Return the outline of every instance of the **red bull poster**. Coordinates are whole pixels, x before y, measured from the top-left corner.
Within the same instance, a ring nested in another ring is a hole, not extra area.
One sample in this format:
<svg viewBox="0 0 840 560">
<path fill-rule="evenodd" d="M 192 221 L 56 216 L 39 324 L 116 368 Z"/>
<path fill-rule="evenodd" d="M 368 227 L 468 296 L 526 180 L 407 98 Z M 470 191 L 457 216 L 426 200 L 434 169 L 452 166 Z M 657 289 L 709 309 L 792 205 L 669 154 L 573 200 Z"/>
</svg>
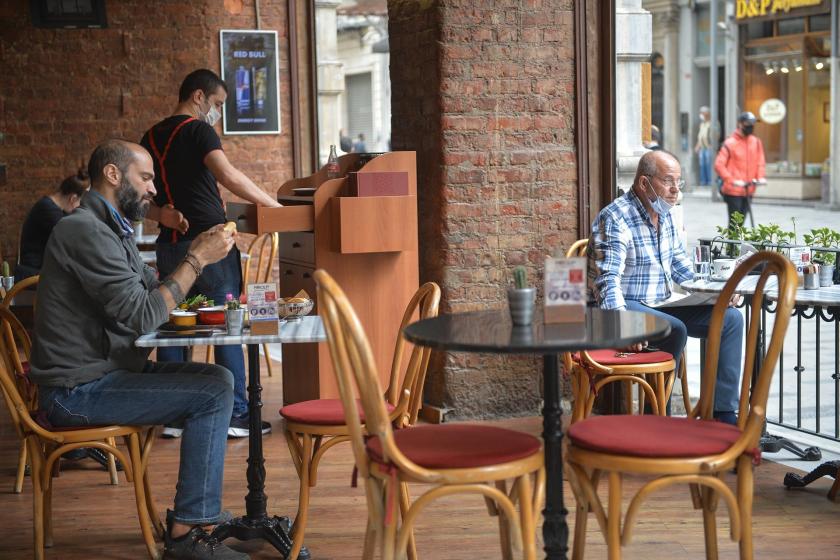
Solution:
<svg viewBox="0 0 840 560">
<path fill-rule="evenodd" d="M 228 93 L 223 113 L 223 134 L 280 134 L 278 54 L 277 49 L 277 32 L 258 30 L 220 30 L 221 76 L 227 86 Z"/>
</svg>

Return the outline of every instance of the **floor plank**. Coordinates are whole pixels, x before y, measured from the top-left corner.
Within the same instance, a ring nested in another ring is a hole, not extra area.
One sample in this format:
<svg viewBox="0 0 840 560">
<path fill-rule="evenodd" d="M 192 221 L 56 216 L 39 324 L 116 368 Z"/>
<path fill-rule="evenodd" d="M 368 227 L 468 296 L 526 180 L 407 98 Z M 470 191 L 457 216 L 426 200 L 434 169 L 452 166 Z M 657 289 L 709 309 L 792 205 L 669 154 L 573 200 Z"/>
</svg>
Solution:
<svg viewBox="0 0 840 560">
<path fill-rule="evenodd" d="M 96 558 L 104 560 L 143 559 L 147 557 L 137 526 L 132 490 L 122 477 L 119 487 L 109 486 L 107 474 L 88 461 L 62 471 L 54 494 L 55 546 L 47 551 L 48 558 L 67 560 Z M 765 560 L 840 558 L 840 506 L 825 499 L 831 480 L 824 479 L 801 491 L 786 491 L 781 483 L 786 468 L 766 460 L 757 470 L 754 521 L 755 558 Z M 351 488 L 352 457 L 348 446 L 332 449 L 322 463 L 317 487 L 313 491 L 307 542 L 316 560 L 360 558 L 366 512 L 362 488 Z M 473 496 L 444 498 L 431 508 L 417 527 L 418 552 L 423 559 L 500 558 L 496 520 L 487 516 L 483 500 Z M 624 549 L 624 558 L 644 560 L 704 558 L 702 516 L 692 508 L 686 488 L 674 488 L 661 492 L 643 506 L 629 546 Z M 0 542 L 0 559 L 21 560 L 32 558 L 32 503 L 30 482 L 27 478 L 22 495 L 11 494 L 18 445 L 5 409 L 0 412 L 0 508 L 6 535 Z M 264 379 L 264 419 L 270 420 L 275 431 L 264 439 L 269 513 L 291 515 L 295 511 L 297 481 L 282 434 L 278 411 L 281 395 L 280 375 Z M 177 472 L 179 441 L 158 439 L 153 452 L 151 470 L 155 499 L 162 513 L 172 502 Z M 246 439 L 228 442 L 224 487 L 225 507 L 237 515 L 244 513 L 245 471 L 248 446 Z M 738 557 L 737 546 L 728 539 L 728 522 L 723 504 L 717 517 L 721 559 Z M 593 517 L 587 525 L 587 558 L 605 558 L 607 552 Z M 502 420 L 496 424 L 537 434 L 542 430 L 539 417 Z M 254 560 L 278 558 L 268 546 L 230 541 L 238 549 L 249 552 Z M 564 489 L 571 527 L 574 523 L 574 499 L 567 483 Z M 642 482 L 640 478 L 626 481 L 625 496 Z"/>
</svg>

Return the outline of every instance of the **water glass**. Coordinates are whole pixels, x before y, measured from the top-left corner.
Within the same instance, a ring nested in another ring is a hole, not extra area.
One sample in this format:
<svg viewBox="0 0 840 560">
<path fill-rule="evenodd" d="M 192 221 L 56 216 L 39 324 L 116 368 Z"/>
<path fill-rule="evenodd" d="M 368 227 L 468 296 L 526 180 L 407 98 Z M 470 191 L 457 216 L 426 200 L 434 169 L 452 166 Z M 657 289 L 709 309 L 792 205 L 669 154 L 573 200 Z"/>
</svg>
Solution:
<svg viewBox="0 0 840 560">
<path fill-rule="evenodd" d="M 694 248 L 694 268 L 695 280 L 703 282 L 709 280 L 710 274 L 710 264 L 711 260 L 710 249 L 709 245 L 700 245 Z"/>
</svg>

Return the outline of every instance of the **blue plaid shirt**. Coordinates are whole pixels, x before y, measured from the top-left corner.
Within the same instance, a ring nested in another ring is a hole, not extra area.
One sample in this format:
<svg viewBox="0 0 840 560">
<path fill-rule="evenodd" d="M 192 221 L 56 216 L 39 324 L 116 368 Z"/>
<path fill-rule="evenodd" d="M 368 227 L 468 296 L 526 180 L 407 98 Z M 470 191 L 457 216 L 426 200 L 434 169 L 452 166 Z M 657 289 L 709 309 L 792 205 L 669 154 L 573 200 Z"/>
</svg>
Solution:
<svg viewBox="0 0 840 560">
<path fill-rule="evenodd" d="M 680 283 L 693 279 L 694 275 L 692 263 L 688 257 L 670 214 L 659 218 L 659 231 L 655 228 L 645 207 L 632 189 L 601 210 L 592 226 L 588 250 L 589 259 L 588 274 L 590 298 L 603 309 L 622 309 L 626 307 L 625 300 L 634 300 L 646 303 L 655 303 L 671 297 L 673 281 Z"/>
</svg>

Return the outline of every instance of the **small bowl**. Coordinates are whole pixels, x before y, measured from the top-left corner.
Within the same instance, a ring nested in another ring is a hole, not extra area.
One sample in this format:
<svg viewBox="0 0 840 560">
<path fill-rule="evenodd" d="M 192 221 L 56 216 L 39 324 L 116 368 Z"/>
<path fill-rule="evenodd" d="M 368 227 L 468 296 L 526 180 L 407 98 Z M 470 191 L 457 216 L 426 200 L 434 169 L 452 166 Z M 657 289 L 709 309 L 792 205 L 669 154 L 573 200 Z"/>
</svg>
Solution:
<svg viewBox="0 0 840 560">
<path fill-rule="evenodd" d="M 304 302 L 290 302 L 278 301 L 277 305 L 278 309 L 278 313 L 281 318 L 289 320 L 294 320 L 310 313 L 314 307 L 314 303 L 310 298 Z"/>
<path fill-rule="evenodd" d="M 213 306 L 211 307 L 199 308 L 198 313 L 198 323 L 206 325 L 221 325 L 225 324 L 225 310 L 224 306 Z"/>
<path fill-rule="evenodd" d="M 192 311 L 174 310 L 170 312 L 169 319 L 172 324 L 180 326 L 192 326 L 196 325 L 198 313 Z"/>
</svg>

